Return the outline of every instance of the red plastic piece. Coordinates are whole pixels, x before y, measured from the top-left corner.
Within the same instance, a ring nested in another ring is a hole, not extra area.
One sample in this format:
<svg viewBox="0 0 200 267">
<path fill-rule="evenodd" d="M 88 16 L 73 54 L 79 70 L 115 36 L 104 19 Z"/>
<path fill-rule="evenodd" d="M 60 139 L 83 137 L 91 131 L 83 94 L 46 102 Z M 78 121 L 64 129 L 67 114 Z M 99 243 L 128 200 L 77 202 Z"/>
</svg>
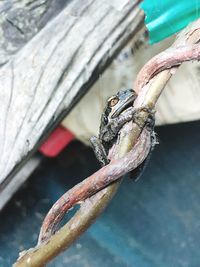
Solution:
<svg viewBox="0 0 200 267">
<path fill-rule="evenodd" d="M 43 154 L 48 157 L 55 157 L 75 138 L 74 134 L 72 133 L 67 129 L 62 126 L 60 126 L 54 130 L 49 137 L 41 146 L 39 149 L 39 151 Z"/>
</svg>

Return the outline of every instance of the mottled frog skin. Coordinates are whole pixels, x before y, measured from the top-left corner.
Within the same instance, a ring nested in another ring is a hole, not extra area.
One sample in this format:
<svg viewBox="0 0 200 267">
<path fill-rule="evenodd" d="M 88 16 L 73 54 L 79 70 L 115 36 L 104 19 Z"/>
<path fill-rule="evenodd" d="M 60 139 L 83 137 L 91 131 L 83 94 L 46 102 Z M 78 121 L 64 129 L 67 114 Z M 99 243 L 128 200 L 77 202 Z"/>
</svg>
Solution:
<svg viewBox="0 0 200 267">
<path fill-rule="evenodd" d="M 112 96 L 107 100 L 106 105 L 101 118 L 101 122 L 99 132 L 99 136 L 97 137 L 94 136 L 90 138 L 96 156 L 99 161 L 103 166 L 109 163 L 109 161 L 107 157 L 109 149 L 112 147 L 117 137 L 118 132 L 122 128 L 124 124 L 132 119 L 135 111 L 133 105 L 137 95 L 135 91 L 131 89 L 127 89 L 125 90 L 120 90 L 117 94 Z M 129 108 L 131 116 L 125 117 L 119 115 Z"/>
</svg>

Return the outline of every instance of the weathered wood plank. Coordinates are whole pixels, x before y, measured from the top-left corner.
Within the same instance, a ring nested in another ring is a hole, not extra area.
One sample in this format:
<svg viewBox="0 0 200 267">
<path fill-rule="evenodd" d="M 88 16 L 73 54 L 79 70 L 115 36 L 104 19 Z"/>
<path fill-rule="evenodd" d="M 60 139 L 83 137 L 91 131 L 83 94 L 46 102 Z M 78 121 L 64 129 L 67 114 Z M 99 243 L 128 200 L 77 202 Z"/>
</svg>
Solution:
<svg viewBox="0 0 200 267">
<path fill-rule="evenodd" d="M 126 0 L 120 2 L 116 0 L 109 4 L 108 1 L 93 0 L 88 0 L 84 1 L 84 6 L 81 0 L 73 0 L 29 42 L 11 58 L 0 70 L 0 150 L 1 154 L 0 165 L 0 197 L 6 185 L 10 182 L 18 167 L 22 165 L 38 146 L 45 132 L 46 133 L 68 113 L 74 104 L 86 91 L 111 61 L 116 54 L 138 30 L 142 26 L 143 14 L 137 7 L 134 7 L 134 3 Z"/>
<path fill-rule="evenodd" d="M 9 0 L 2 0 L 0 3 L 0 65 L 4 64 L 21 48 L 39 31 L 45 26 L 48 21 L 49 21 L 63 9 L 70 1 L 60 0 L 17 0 L 13 1 Z"/>
<path fill-rule="evenodd" d="M 0 202 L 0 210 L 2 210 L 5 204 L 10 200 L 13 195 L 17 190 L 27 179 L 27 178 L 31 176 L 31 175 L 41 163 L 43 158 L 43 157 L 39 155 L 35 155 L 37 156 L 34 156 L 24 165 L 14 177 L 7 185 L 1 193 L 0 196 L 1 197 Z"/>
</svg>

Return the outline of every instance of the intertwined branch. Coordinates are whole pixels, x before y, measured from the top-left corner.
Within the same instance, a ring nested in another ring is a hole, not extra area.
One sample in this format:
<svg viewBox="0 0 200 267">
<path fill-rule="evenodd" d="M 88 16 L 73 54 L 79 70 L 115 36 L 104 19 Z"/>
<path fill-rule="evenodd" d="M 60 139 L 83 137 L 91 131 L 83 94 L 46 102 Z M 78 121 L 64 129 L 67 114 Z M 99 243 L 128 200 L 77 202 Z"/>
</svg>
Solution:
<svg viewBox="0 0 200 267">
<path fill-rule="evenodd" d="M 112 152 L 110 156 L 111 160 L 110 164 L 104 167 L 94 174 L 86 179 L 82 184 L 73 188 L 62 197 L 53 207 L 48 214 L 41 229 L 40 240 L 48 238 L 48 241 L 42 243 L 34 248 L 23 253 L 14 266 L 16 267 L 33 266 L 43 266 L 67 247 L 85 231 L 94 220 L 102 211 L 106 206 L 116 191 L 120 182 L 115 183 L 105 188 L 107 184 L 119 179 L 121 175 L 134 168 L 145 158 L 149 151 L 150 147 L 150 135 L 146 128 L 141 132 L 141 126 L 145 125 L 148 116 L 148 112 L 142 111 L 139 118 L 139 128 L 138 123 L 129 122 L 121 129 L 117 144 L 112 148 Z M 182 62 L 193 60 L 200 60 L 200 19 L 192 24 L 179 35 L 173 46 L 155 57 L 144 66 L 138 75 L 134 88 L 138 92 L 138 96 L 134 104 L 135 108 L 148 107 L 153 110 L 158 99 L 166 84 L 175 71 Z M 69 222 L 64 226 L 54 235 L 49 238 L 55 226 L 60 220 L 65 212 L 74 205 L 83 200 L 85 200 L 80 206 L 79 210 Z M 99 191 L 102 187 L 103 190 Z"/>
</svg>

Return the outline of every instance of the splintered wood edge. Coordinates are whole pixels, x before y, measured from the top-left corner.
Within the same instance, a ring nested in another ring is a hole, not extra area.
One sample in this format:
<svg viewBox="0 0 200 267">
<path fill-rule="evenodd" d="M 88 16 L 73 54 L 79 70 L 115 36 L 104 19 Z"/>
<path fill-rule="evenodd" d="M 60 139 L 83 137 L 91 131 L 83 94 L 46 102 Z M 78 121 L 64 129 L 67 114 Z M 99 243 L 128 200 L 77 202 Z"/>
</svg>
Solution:
<svg viewBox="0 0 200 267">
<path fill-rule="evenodd" d="M 0 196 L 1 199 L 0 204 L 0 211 L 1 211 L 6 203 L 11 199 L 13 195 L 17 190 L 27 179 L 36 169 L 40 164 L 42 161 L 42 157 L 38 155 L 37 156 L 33 156 L 20 170 L 14 177 L 1 193 Z"/>
</svg>

